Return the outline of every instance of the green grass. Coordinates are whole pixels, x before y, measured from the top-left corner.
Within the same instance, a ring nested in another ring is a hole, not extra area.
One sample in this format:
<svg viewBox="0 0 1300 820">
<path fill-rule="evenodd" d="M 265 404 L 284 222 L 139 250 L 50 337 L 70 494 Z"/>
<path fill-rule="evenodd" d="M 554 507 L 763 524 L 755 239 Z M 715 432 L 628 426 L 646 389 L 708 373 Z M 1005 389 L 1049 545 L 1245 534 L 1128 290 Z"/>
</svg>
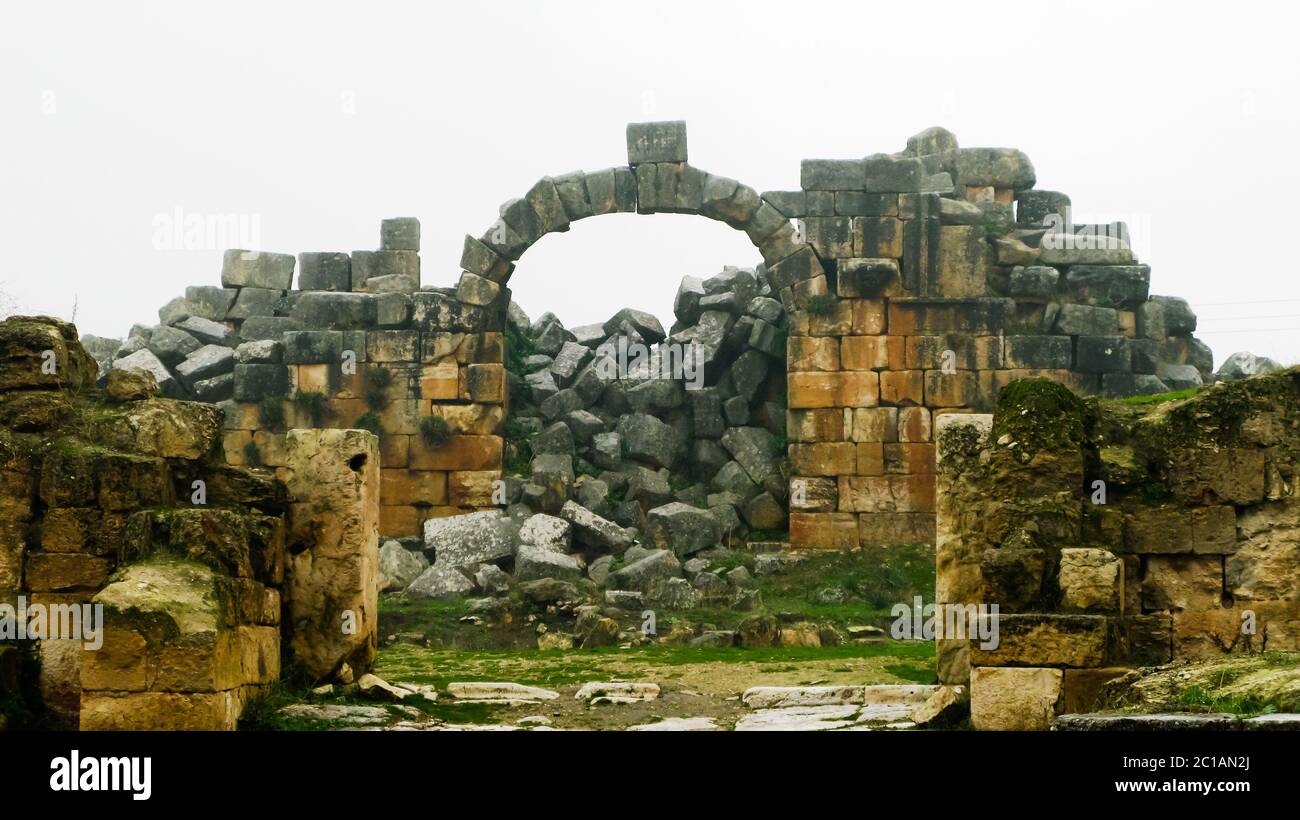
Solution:
<svg viewBox="0 0 1300 820">
<path fill-rule="evenodd" d="M 1189 398 L 1195 395 L 1200 389 L 1195 387 L 1182 390 L 1150 395 L 1134 396 L 1111 400 L 1115 403 L 1125 405 L 1155 405 Z"/>
<path fill-rule="evenodd" d="M 655 667 L 716 663 L 771 665 L 767 671 L 795 671 L 793 664 L 801 661 L 852 660 L 886 657 L 899 659 L 894 674 L 909 680 L 920 680 L 925 669 L 925 682 L 933 681 L 933 642 L 921 641 L 872 644 L 849 644 L 833 647 L 742 648 L 738 647 L 701 647 L 654 645 L 641 647 L 558 650 L 474 651 L 422 647 L 406 644 L 389 646 L 381 651 L 375 672 L 387 681 L 436 686 L 443 690 L 449 683 L 467 680 L 504 680 L 544 687 L 574 685 L 608 676 L 611 665 L 618 665 L 618 675 L 634 679 L 638 676 L 637 665 L 649 670 Z"/>
<path fill-rule="evenodd" d="M 421 436 L 425 444 L 432 448 L 441 447 L 449 442 L 452 435 L 450 427 L 446 420 L 440 416 L 426 416 L 421 418 L 419 428 Z"/>
<path fill-rule="evenodd" d="M 1185 706 L 1202 707 L 1211 712 L 1224 713 L 1245 717 L 1269 714 L 1281 711 L 1281 707 L 1274 701 L 1253 696 L 1236 696 L 1224 697 L 1216 695 L 1197 686 L 1193 686 L 1180 693 L 1179 702 Z"/>
<path fill-rule="evenodd" d="M 282 429 L 285 423 L 285 415 L 282 397 L 268 397 L 259 402 L 258 411 L 259 420 L 264 428 L 274 430 Z"/>
<path fill-rule="evenodd" d="M 807 616 L 809 620 L 826 620 L 837 625 L 864 624 L 885 627 L 891 616 L 890 611 L 896 603 L 910 603 L 917 594 L 929 601 L 933 600 L 935 584 L 934 548 L 930 544 L 829 552 L 815 555 L 788 567 L 781 573 L 758 577 L 757 584 L 763 598 L 765 609 L 771 612 L 794 612 Z M 837 587 L 846 593 L 847 599 L 844 604 L 820 603 L 815 597 L 820 590 Z"/>
<path fill-rule="evenodd" d="M 293 398 L 294 405 L 300 412 L 305 414 L 309 417 L 314 428 L 320 428 L 323 424 L 327 406 L 325 394 L 315 391 L 297 391 Z"/>
<path fill-rule="evenodd" d="M 391 371 L 381 365 L 373 365 L 366 370 L 365 379 L 366 384 L 365 391 L 365 401 L 372 411 L 377 411 L 386 407 L 389 401 L 387 392 L 393 381 L 393 375 Z"/>
<path fill-rule="evenodd" d="M 369 431 L 377 435 L 381 434 L 381 420 L 379 414 L 371 410 L 359 417 L 353 426 L 356 429 L 360 429 Z"/>
</svg>

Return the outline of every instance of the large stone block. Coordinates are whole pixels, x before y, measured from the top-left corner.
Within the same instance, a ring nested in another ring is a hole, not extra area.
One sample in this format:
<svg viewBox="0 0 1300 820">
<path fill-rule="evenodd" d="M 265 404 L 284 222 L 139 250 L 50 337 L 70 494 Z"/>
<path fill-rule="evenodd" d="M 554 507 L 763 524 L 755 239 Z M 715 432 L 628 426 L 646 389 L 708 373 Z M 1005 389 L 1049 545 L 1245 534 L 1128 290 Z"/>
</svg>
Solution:
<svg viewBox="0 0 1300 820">
<path fill-rule="evenodd" d="M 301 291 L 319 290 L 341 292 L 350 291 L 352 286 L 351 259 L 348 254 L 336 252 L 305 252 L 298 255 L 299 265 L 298 286 Z"/>
<path fill-rule="evenodd" d="M 1180 449 L 1171 455 L 1178 468 L 1170 477 L 1177 497 L 1189 503 L 1227 503 L 1243 506 L 1257 504 L 1265 499 L 1267 458 L 1263 450 L 1238 447 L 1207 449 Z"/>
<path fill-rule="evenodd" d="M 1058 574 L 1058 586 L 1061 591 L 1061 605 L 1067 611 L 1092 613 L 1123 614 L 1124 592 L 1124 562 L 1109 551 L 1100 549 L 1068 548 L 1062 550 Z"/>
<path fill-rule="evenodd" d="M 1063 674 L 1060 669 L 1040 668 L 1002 668 L 977 666 L 971 669 L 970 683 L 972 728 L 983 731 L 1042 731 L 1050 728 L 1055 719 L 1057 704 L 1061 697 Z"/>
<path fill-rule="evenodd" d="M 866 182 L 866 172 L 867 164 L 865 160 L 840 160 L 806 159 L 801 161 L 801 187 L 806 190 L 840 191 L 863 190 Z"/>
<path fill-rule="evenodd" d="M 317 678 L 330 677 L 346 662 L 356 675 L 369 670 L 377 651 L 380 462 L 377 436 L 362 430 L 312 430 L 290 430 L 286 440 L 286 482 L 290 498 L 287 539 L 289 556 L 284 594 L 291 648 L 295 660 Z"/>
<path fill-rule="evenodd" d="M 796 548 L 849 550 L 858 547 L 858 533 L 857 516 L 850 513 L 811 513 L 791 512 L 789 521 L 791 544 Z"/>
<path fill-rule="evenodd" d="M 1123 655 L 1123 646 L 1113 620 L 1101 615 L 1028 614 L 999 614 L 997 622 L 998 646 L 985 648 L 974 638 L 971 642 L 971 664 L 975 666 L 1061 667 L 1083 668 L 1103 666 L 1112 659 Z"/>
<path fill-rule="evenodd" d="M 236 249 L 226 250 L 223 257 L 222 274 L 222 287 L 251 287 L 284 290 L 291 289 L 295 260 L 293 255 Z"/>
<path fill-rule="evenodd" d="M 629 123 L 626 130 L 628 158 L 628 165 L 637 165 L 643 163 L 684 163 L 688 160 L 686 123 L 682 121 L 664 121 L 662 122 Z"/>
</svg>

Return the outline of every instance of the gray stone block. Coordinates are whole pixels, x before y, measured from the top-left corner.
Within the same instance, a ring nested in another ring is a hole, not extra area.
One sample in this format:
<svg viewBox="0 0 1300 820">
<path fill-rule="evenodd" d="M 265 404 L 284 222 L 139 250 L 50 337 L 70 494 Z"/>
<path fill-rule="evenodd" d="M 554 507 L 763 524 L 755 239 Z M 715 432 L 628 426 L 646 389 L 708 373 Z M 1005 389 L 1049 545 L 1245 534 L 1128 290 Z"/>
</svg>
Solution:
<svg viewBox="0 0 1300 820">
<path fill-rule="evenodd" d="M 1132 368 L 1132 359 L 1128 339 L 1121 336 L 1080 336 L 1076 343 L 1074 370 L 1085 373 L 1128 373 Z"/>
<path fill-rule="evenodd" d="M 415 285 L 408 290 L 418 289 L 420 281 L 420 257 L 416 251 L 354 251 L 351 255 L 351 290 L 357 292 L 365 292 L 368 279 L 391 276 L 399 276 Z"/>
<path fill-rule="evenodd" d="M 279 364 L 283 362 L 283 346 L 280 341 L 268 340 L 245 341 L 235 349 L 236 362 L 248 364 Z"/>
<path fill-rule="evenodd" d="M 1130 340 L 1131 368 L 1133 373 L 1140 374 L 1156 374 L 1159 366 L 1159 343 L 1153 340 L 1144 338 Z"/>
<path fill-rule="evenodd" d="M 234 369 L 235 386 L 234 391 L 234 400 L 244 402 L 258 402 L 266 398 L 287 396 L 289 388 L 288 370 L 284 365 L 261 364 L 237 364 Z"/>
<path fill-rule="evenodd" d="M 303 323 L 296 318 L 276 316 L 274 317 L 253 317 L 244 321 L 240 328 L 240 338 L 244 340 L 278 340 L 285 332 L 302 329 Z"/>
<path fill-rule="evenodd" d="M 315 330 L 289 331 L 283 335 L 281 342 L 283 349 L 283 360 L 285 364 L 300 364 L 335 363 L 339 362 L 343 345 L 343 333 L 339 331 Z"/>
<path fill-rule="evenodd" d="M 927 176 L 920 160 L 914 157 L 875 154 L 865 158 L 864 162 L 865 176 L 863 190 L 870 192 L 919 192 Z"/>
<path fill-rule="evenodd" d="M 412 217 L 401 217 L 381 220 L 381 234 L 380 249 L 386 251 L 419 251 L 421 234 L 419 219 Z"/>
<path fill-rule="evenodd" d="M 193 391 L 197 382 L 232 372 L 235 365 L 235 354 L 231 348 L 219 345 L 207 344 L 192 353 L 175 368 L 175 373 L 187 388 Z"/>
<path fill-rule="evenodd" d="M 419 291 L 412 294 L 412 327 L 423 332 L 436 332 L 440 331 L 465 332 L 488 330 L 488 313 L 483 307 L 466 304 L 445 293 L 434 291 Z"/>
<path fill-rule="evenodd" d="M 1050 215 L 1057 215 L 1062 223 L 1068 223 L 1071 209 L 1071 201 L 1068 195 L 1054 191 L 1038 190 L 1023 190 L 1016 195 L 1016 221 L 1023 225 L 1044 225 Z"/>
<path fill-rule="evenodd" d="M 1186 300 L 1181 298 L 1165 296 L 1152 296 L 1151 301 L 1159 304 L 1163 315 L 1163 322 L 1165 331 L 1169 336 L 1186 335 L 1194 332 L 1197 326 L 1197 318 Z"/>
<path fill-rule="evenodd" d="M 192 390 L 195 400 L 214 404 L 220 402 L 233 399 L 234 377 L 233 373 L 226 373 L 198 381 L 194 384 Z"/>
<path fill-rule="evenodd" d="M 183 330 L 204 344 L 213 344 L 226 346 L 232 348 L 239 344 L 235 333 L 224 324 L 196 316 L 191 316 L 176 325 L 176 329 Z"/>
<path fill-rule="evenodd" d="M 226 250 L 223 257 L 222 282 L 223 287 L 254 287 L 283 290 L 291 289 L 295 260 L 292 255 L 236 249 Z"/>
<path fill-rule="evenodd" d="M 1014 335 L 1006 337 L 1006 365 L 1011 368 L 1038 369 L 1071 369 L 1073 358 L 1073 344 L 1070 338 L 1061 336 Z"/>
<path fill-rule="evenodd" d="M 350 291 L 352 283 L 351 258 L 348 254 L 337 252 L 305 252 L 298 255 L 299 265 L 298 286 L 301 291 L 317 290 L 343 292 Z"/>
<path fill-rule="evenodd" d="M 581 170 L 553 178 L 556 191 L 567 217 L 571 221 L 576 221 L 594 215 L 593 207 L 589 198 L 586 183 L 586 176 Z"/>
<path fill-rule="evenodd" d="M 494 281 L 504 281 L 507 277 L 511 266 L 509 262 L 496 253 L 493 249 L 483 242 L 466 234 L 463 245 L 462 254 L 460 262 L 461 268 Z"/>
<path fill-rule="evenodd" d="M 237 298 L 229 310 L 227 318 L 232 319 L 247 319 L 254 316 L 274 316 L 284 294 L 283 291 L 250 287 L 240 289 Z"/>
<path fill-rule="evenodd" d="M 553 182 L 551 178 L 542 178 L 525 195 L 524 200 L 533 210 L 543 233 L 568 231 L 569 219 Z"/>
<path fill-rule="evenodd" d="M 1117 310 L 1111 308 L 1072 304 L 1062 304 L 1055 325 L 1056 333 L 1067 335 L 1112 336 L 1119 334 L 1119 318 Z"/>
<path fill-rule="evenodd" d="M 189 305 L 190 314 L 215 321 L 225 320 L 238 295 L 238 289 L 209 286 L 192 286 L 186 288 L 186 294 L 185 298 Z"/>
<path fill-rule="evenodd" d="M 303 292 L 293 307 L 292 318 L 309 328 L 330 329 L 361 329 L 374 327 L 377 323 L 378 311 L 378 295 L 363 293 L 340 293 L 321 291 Z"/>
<path fill-rule="evenodd" d="M 1034 168 L 1027 155 L 1017 149 L 1001 148 L 966 148 L 957 150 L 956 169 L 960 183 L 969 186 L 992 186 L 996 188 L 1010 188 L 1018 191 L 1033 188 L 1036 178 Z"/>
<path fill-rule="evenodd" d="M 805 191 L 769 191 L 762 194 L 762 200 L 770 204 L 786 217 L 792 219 L 806 216 L 806 206 Z"/>
<path fill-rule="evenodd" d="M 665 121 L 661 122 L 628 123 L 626 134 L 629 165 L 662 162 L 685 163 L 688 157 L 686 123 L 682 121 Z"/>
<path fill-rule="evenodd" d="M 153 375 L 163 395 L 167 397 L 181 399 L 186 398 L 186 391 L 181 382 L 173 375 L 160 358 L 148 349 L 142 349 L 115 360 L 112 365 L 113 369 L 127 370 L 131 369 L 147 371 Z"/>
<path fill-rule="evenodd" d="M 377 325 L 381 328 L 400 328 L 410 324 L 412 311 L 412 298 L 406 293 L 384 293 L 379 295 L 377 302 Z"/>
<path fill-rule="evenodd" d="M 174 325 L 188 318 L 191 314 L 191 306 L 185 297 L 175 297 L 158 309 L 159 321 L 161 325 Z"/>
<path fill-rule="evenodd" d="M 164 365 L 175 366 L 203 345 L 195 337 L 184 331 L 176 328 L 165 326 L 157 326 L 153 331 L 146 346 Z"/>
<path fill-rule="evenodd" d="M 1121 266 L 1089 265 L 1075 265 L 1066 272 L 1065 285 L 1074 301 L 1105 307 L 1130 308 L 1137 307 L 1147 302 L 1150 282 L 1150 267 L 1145 265 Z"/>
<path fill-rule="evenodd" d="M 1101 388 L 1103 395 L 1114 398 L 1142 395 L 1151 395 L 1169 392 L 1169 387 L 1155 375 L 1145 374 L 1115 373 L 1102 374 L 1101 381 Z"/>
<path fill-rule="evenodd" d="M 1040 299 L 1051 298 L 1056 295 L 1061 272 L 1051 266 L 1015 266 L 1009 275 L 1008 292 L 1016 297 Z"/>
<path fill-rule="evenodd" d="M 833 195 L 833 205 L 836 216 L 881 216 L 894 215 L 898 208 L 898 195 L 889 193 L 858 191 L 835 191 Z"/>
<path fill-rule="evenodd" d="M 863 190 L 866 182 L 867 160 L 859 159 L 836 160 L 824 159 L 806 159 L 801 161 L 801 187 L 805 190 L 838 191 L 845 190 Z"/>
</svg>

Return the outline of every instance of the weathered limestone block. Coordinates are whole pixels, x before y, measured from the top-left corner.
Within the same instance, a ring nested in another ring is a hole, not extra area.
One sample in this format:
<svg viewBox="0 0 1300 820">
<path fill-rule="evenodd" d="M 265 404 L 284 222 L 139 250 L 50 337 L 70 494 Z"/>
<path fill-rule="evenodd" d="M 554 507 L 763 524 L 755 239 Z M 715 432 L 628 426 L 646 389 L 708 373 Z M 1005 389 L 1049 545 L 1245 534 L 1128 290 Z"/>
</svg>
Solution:
<svg viewBox="0 0 1300 820">
<path fill-rule="evenodd" d="M 1116 614 L 1123 614 L 1124 562 L 1108 551 L 1100 549 L 1066 548 L 1061 551 L 1058 579 L 1062 606 L 1066 611 Z"/>
<path fill-rule="evenodd" d="M 983 731 L 1041 731 L 1050 728 L 1055 718 L 1057 704 L 1061 696 L 1063 674 L 1061 669 L 1041 668 L 1002 668 L 977 666 L 971 669 L 970 682 L 971 704 L 971 721 L 973 728 Z"/>
<path fill-rule="evenodd" d="M 317 678 L 330 677 L 345 663 L 357 674 L 369 670 L 377 650 L 378 503 L 380 486 L 378 438 L 362 430 L 291 430 L 286 439 L 287 485 L 290 496 L 287 576 L 285 598 L 289 620 L 286 626 L 294 659 Z"/>
<path fill-rule="evenodd" d="M 351 260 L 348 254 L 332 252 L 305 252 L 298 255 L 298 288 L 303 291 L 316 290 L 343 292 L 351 290 Z"/>
<path fill-rule="evenodd" d="M 1231 505 L 1216 506 L 1188 508 L 1167 506 L 1163 507 L 1140 508 L 1126 515 L 1123 528 L 1125 548 L 1132 552 L 1147 554 L 1228 554 L 1236 550 L 1236 513 Z"/>
<path fill-rule="evenodd" d="M 983 226 L 944 226 L 940 229 L 935 274 L 931 285 L 937 285 L 940 292 L 949 297 L 978 297 L 988 295 L 988 277 L 996 261 L 993 250 L 986 238 Z"/>
<path fill-rule="evenodd" d="M 0 323 L 0 391 L 49 388 L 79 388 L 92 385 L 97 377 L 99 366 L 78 341 L 76 328 L 71 324 L 48 317 L 27 317 L 13 316 Z"/>
<path fill-rule="evenodd" d="M 1235 554 L 1228 556 L 1225 567 L 1226 588 L 1235 600 L 1297 600 L 1300 596 L 1300 519 L 1300 505 L 1294 498 L 1288 501 L 1270 503 L 1244 510 L 1238 518 L 1240 540 Z"/>
<path fill-rule="evenodd" d="M 688 157 L 686 123 L 682 121 L 663 121 L 664 122 L 629 123 L 626 130 L 628 158 L 628 164 L 633 166 L 643 163 L 685 163 Z"/>
<path fill-rule="evenodd" d="M 1122 656 L 1122 646 L 1112 619 L 1098 615 L 1021 614 L 1001 614 L 998 623 L 999 644 L 996 648 L 983 649 L 978 640 L 971 639 L 971 663 L 975 666 L 1014 666 L 1093 667 L 1105 665 L 1111 659 Z"/>
<path fill-rule="evenodd" d="M 1266 454 L 1261 450 L 1242 448 L 1216 448 L 1212 449 L 1182 449 L 1170 454 L 1179 469 L 1172 475 L 1176 496 L 1190 503 L 1228 503 L 1238 505 L 1257 504 L 1265 499 Z"/>
<path fill-rule="evenodd" d="M 243 610 L 229 580 L 200 564 L 174 557 L 155 557 L 128 567 L 92 600 L 104 607 L 105 644 L 97 650 L 87 649 L 81 655 L 80 727 L 84 730 L 128 729 L 139 730 L 232 730 L 249 699 L 280 676 L 280 631 L 272 626 L 243 625 L 233 617 Z"/>
<path fill-rule="evenodd" d="M 963 148 L 957 150 L 956 165 L 958 178 L 964 186 L 988 186 L 1023 191 L 1034 187 L 1036 179 L 1035 170 L 1027 155 L 1017 149 L 1003 148 Z"/>
<path fill-rule="evenodd" d="M 227 288 L 242 287 L 252 287 L 282 290 L 287 290 L 291 287 L 295 260 L 293 255 L 237 249 L 226 250 L 223 257 L 222 276 L 222 285 Z"/>
</svg>

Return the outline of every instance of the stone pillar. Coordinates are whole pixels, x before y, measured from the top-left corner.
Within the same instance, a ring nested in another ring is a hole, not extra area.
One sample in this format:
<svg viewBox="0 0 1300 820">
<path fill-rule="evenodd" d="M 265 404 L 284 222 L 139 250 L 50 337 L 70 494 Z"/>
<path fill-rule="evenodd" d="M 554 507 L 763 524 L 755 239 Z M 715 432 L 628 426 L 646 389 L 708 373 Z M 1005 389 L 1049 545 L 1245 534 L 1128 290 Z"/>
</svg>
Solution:
<svg viewBox="0 0 1300 820">
<path fill-rule="evenodd" d="M 287 620 L 285 628 L 293 659 L 309 674 L 320 680 L 339 673 L 345 663 L 355 675 L 369 670 L 377 652 L 379 497 L 379 453 L 377 436 L 362 430 L 311 429 L 290 431 L 286 438 L 287 483 L 290 499 L 287 575 L 285 593 Z"/>
</svg>

